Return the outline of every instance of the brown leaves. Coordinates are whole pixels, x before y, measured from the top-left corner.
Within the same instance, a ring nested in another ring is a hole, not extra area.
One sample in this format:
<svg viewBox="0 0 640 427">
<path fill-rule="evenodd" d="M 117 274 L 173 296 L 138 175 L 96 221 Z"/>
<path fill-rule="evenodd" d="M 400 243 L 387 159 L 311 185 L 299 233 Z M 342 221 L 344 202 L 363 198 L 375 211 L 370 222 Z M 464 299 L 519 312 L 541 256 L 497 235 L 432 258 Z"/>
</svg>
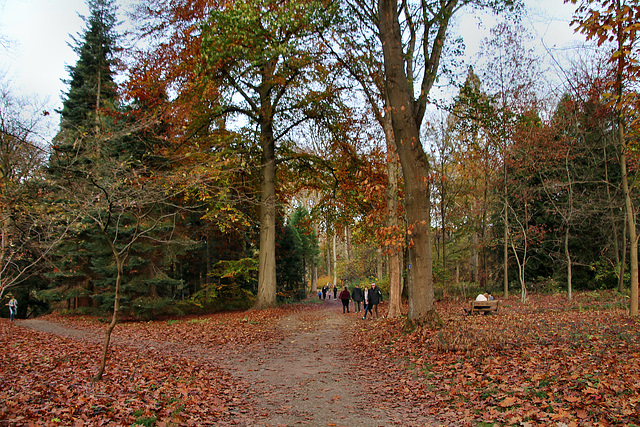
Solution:
<svg viewBox="0 0 640 427">
<path fill-rule="evenodd" d="M 355 354 L 366 355 L 366 369 L 348 371 L 363 381 L 376 373 L 376 402 L 396 408 L 407 408 L 407 416 L 435 416 L 441 425 L 474 425 L 481 422 L 503 425 L 613 425 L 638 424 L 640 418 L 636 409 L 640 403 L 640 342 L 635 320 L 628 318 L 611 295 L 580 294 L 572 304 L 557 296 L 532 296 L 529 305 L 521 305 L 516 298 L 505 300 L 497 316 L 464 316 L 462 309 L 466 302 L 439 302 L 438 311 L 446 325 L 440 330 L 419 329 L 410 334 L 403 333 L 403 320 L 386 319 L 364 325 L 354 318 L 352 343 Z M 138 421 L 155 418 L 157 426 L 200 424 L 205 422 L 246 424 L 263 416 L 246 401 L 247 391 L 216 365 L 216 358 L 228 351 L 243 354 L 249 348 L 258 349 L 272 341 L 291 342 L 276 321 L 291 312 L 286 309 L 221 314 L 166 321 L 118 324 L 105 380 L 95 384 L 89 382 L 96 369 L 100 341 L 74 341 L 0 322 L 0 423 L 46 425 L 131 425 Z M 291 326 L 291 331 L 304 330 L 318 322 L 313 308 L 298 306 L 301 323 Z M 326 399 L 336 405 L 344 404 L 348 396 L 326 388 L 308 395 L 314 399 Z M 100 332 L 103 325 L 88 318 L 65 318 L 66 323 Z"/>
<path fill-rule="evenodd" d="M 19 327 L 4 320 L 0 322 L 0 424 L 67 425 L 132 425 L 137 421 L 154 419 L 157 425 L 201 425 L 255 417 L 244 397 L 246 391 L 232 381 L 231 377 L 215 364 L 216 350 L 223 346 L 228 349 L 259 345 L 282 337 L 273 324 L 287 311 L 280 309 L 241 313 L 229 313 L 172 321 L 119 324 L 114 331 L 114 345 L 110 351 L 109 364 L 103 381 L 94 384 L 90 382 L 97 369 L 97 361 L 104 324 L 87 317 L 52 317 L 73 327 L 97 333 L 95 342 L 72 340 Z M 185 343 L 198 348 L 185 354 Z"/>
<path fill-rule="evenodd" d="M 616 309 L 617 302 L 602 294 L 580 294 L 572 304 L 558 296 L 535 296 L 526 307 L 514 298 L 503 301 L 500 314 L 487 316 L 464 316 L 462 309 L 466 302 L 441 302 L 438 309 L 445 323 L 441 330 L 419 329 L 408 336 L 399 333 L 403 320 L 379 322 L 371 340 L 384 344 L 375 346 L 376 358 L 380 365 L 397 365 L 398 361 L 407 360 L 403 370 L 394 371 L 405 381 L 394 378 L 392 387 L 380 390 L 389 397 L 408 400 L 428 413 L 438 414 L 442 422 L 460 423 L 462 413 L 469 413 L 469 420 L 498 423 L 528 425 L 559 423 L 581 425 L 604 425 L 637 423 L 640 419 L 635 408 L 640 399 L 640 342 L 635 323 L 624 310 Z"/>
</svg>

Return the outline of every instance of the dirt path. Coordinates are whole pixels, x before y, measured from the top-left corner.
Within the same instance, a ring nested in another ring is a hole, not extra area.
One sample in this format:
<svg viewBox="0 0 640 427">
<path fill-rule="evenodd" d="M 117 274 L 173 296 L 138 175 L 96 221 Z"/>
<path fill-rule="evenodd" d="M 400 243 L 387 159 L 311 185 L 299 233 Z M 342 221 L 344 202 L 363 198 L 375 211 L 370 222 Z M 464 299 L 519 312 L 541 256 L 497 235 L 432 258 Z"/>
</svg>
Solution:
<svg viewBox="0 0 640 427">
<path fill-rule="evenodd" d="M 211 358 L 247 386 L 249 400 L 258 410 L 261 419 L 251 421 L 251 426 L 353 426 L 370 427 L 399 425 L 406 426 L 434 425 L 428 420 L 411 418 L 411 409 L 399 403 L 384 399 L 376 392 L 391 380 L 372 372 L 367 365 L 368 355 L 364 344 L 362 351 L 354 351 L 347 343 L 347 335 L 351 327 L 374 327 L 376 321 L 363 319 L 356 313 L 342 314 L 341 304 L 334 300 L 328 300 L 321 309 L 296 313 L 282 319 L 279 325 L 285 332 L 283 340 L 260 348 L 238 352 L 226 351 L 222 348 L 219 353 L 205 352 L 196 347 L 173 343 L 128 342 L 121 339 L 114 339 L 114 345 L 143 346 L 151 345 L 160 351 L 178 351 L 184 356 Z M 101 336 L 88 332 L 71 329 L 55 323 L 35 319 L 21 322 L 25 327 L 82 340 L 102 340 Z"/>
</svg>

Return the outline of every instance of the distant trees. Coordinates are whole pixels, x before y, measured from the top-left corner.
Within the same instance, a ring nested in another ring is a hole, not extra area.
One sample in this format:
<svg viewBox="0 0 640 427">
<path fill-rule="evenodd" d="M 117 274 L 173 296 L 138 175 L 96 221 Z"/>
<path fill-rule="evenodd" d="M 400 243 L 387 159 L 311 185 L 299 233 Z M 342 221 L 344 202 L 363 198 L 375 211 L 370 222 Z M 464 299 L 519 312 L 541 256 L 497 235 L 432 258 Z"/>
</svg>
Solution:
<svg viewBox="0 0 640 427">
<path fill-rule="evenodd" d="M 514 46 L 498 46 L 501 38 L 494 34 L 493 44 L 500 48 L 490 61 L 493 71 L 478 76 L 470 72 L 448 118 L 449 128 L 432 143 L 450 138 L 457 143 L 456 156 L 448 159 L 443 153 L 436 153 L 435 160 L 439 162 L 436 180 L 446 173 L 448 185 L 459 179 L 469 186 L 457 195 L 455 215 L 463 221 L 450 223 L 452 237 L 452 250 L 464 253 L 466 246 L 473 249 L 466 263 L 472 271 L 479 264 L 488 272 L 486 285 L 481 278 L 468 273 L 466 277 L 483 286 L 495 286 L 498 257 L 503 255 L 505 296 L 508 291 L 508 283 L 516 280 L 524 298 L 527 289 L 549 286 L 556 290 L 558 283 L 565 282 L 569 299 L 575 286 L 582 288 L 614 287 L 630 279 L 624 270 L 628 228 L 622 224 L 623 186 L 618 164 L 620 157 L 616 142 L 615 109 L 611 108 L 607 69 L 595 59 L 578 61 L 566 75 L 567 94 L 557 102 L 555 111 L 548 111 L 537 97 L 540 74 L 535 74 L 537 61 L 523 53 L 510 57 L 519 50 Z M 442 205 L 444 183 L 437 182 L 433 197 Z M 503 40 L 515 40 L 509 29 L 502 27 Z M 485 254 L 481 263 L 473 252 L 474 247 Z M 635 135 L 628 134 L 628 145 L 635 144 Z M 498 242 L 510 245 L 501 251 Z M 635 165 L 637 160 L 634 154 L 630 163 Z M 480 224 L 486 224 L 487 228 L 481 232 Z"/>
</svg>

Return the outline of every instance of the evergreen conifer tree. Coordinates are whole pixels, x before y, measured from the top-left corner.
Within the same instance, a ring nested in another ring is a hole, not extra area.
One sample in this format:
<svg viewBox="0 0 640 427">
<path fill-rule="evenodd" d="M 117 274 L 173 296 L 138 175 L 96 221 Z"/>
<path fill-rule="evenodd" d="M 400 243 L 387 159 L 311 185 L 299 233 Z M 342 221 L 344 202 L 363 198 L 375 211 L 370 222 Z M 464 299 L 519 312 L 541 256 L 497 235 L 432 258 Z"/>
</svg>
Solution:
<svg viewBox="0 0 640 427">
<path fill-rule="evenodd" d="M 72 38 L 75 44 L 74 48 L 79 58 L 75 66 L 67 66 L 71 79 L 64 82 L 69 84 L 69 91 L 66 93 L 61 113 L 61 134 L 56 138 L 62 142 L 71 142 L 79 135 L 98 135 L 103 133 L 108 129 L 107 113 L 116 109 L 117 101 L 117 86 L 114 81 L 114 70 L 117 35 L 115 29 L 117 24 L 116 15 L 117 9 L 113 0 L 88 0 L 90 15 L 85 21 L 87 27 L 79 38 Z"/>
<path fill-rule="evenodd" d="M 115 84 L 113 67 L 117 36 L 115 32 L 116 20 L 116 8 L 113 0 L 88 0 L 90 15 L 84 18 L 86 29 L 76 37 L 72 37 L 74 48 L 79 58 L 75 66 L 67 66 L 71 78 L 65 81 L 69 86 L 69 90 L 63 97 L 63 108 L 59 111 L 61 115 L 60 130 L 54 139 L 53 151 L 49 161 L 49 175 L 55 179 L 72 179 L 80 174 L 94 162 L 97 154 L 96 143 L 102 133 L 108 133 L 107 117 L 113 113 L 117 103 L 117 88 Z M 90 297 L 94 292 L 92 280 L 98 277 L 92 269 L 93 259 L 110 256 L 108 245 L 104 245 L 102 233 L 89 221 L 85 221 L 72 238 L 68 238 L 58 249 L 56 271 L 51 274 L 56 290 L 49 295 L 51 299 L 66 298 L 70 308 L 96 304 Z"/>
</svg>

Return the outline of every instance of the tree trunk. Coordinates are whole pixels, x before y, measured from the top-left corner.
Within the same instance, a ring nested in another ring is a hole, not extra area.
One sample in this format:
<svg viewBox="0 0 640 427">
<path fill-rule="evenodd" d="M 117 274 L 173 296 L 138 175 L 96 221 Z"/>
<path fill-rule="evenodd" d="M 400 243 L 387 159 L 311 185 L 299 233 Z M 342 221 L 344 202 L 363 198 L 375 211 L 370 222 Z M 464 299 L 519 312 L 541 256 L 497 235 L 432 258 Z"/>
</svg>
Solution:
<svg viewBox="0 0 640 427">
<path fill-rule="evenodd" d="M 276 272 L 275 249 L 276 208 L 275 185 L 276 166 L 275 155 L 275 144 L 271 122 L 267 120 L 261 123 L 261 132 L 260 139 L 262 151 L 261 181 L 260 229 L 259 270 L 258 291 L 254 309 L 260 309 L 276 306 Z M 263 106 L 267 104 L 267 100 L 263 100 Z"/>
<path fill-rule="evenodd" d="M 479 242 L 478 233 L 475 229 L 472 234 L 472 250 L 471 261 L 473 280 L 476 285 L 480 285 L 479 280 L 480 280 L 479 275 L 479 257 L 478 252 Z"/>
<path fill-rule="evenodd" d="M 567 264 L 567 279 L 568 301 L 572 301 L 572 260 L 569 248 L 570 228 L 573 221 L 573 188 L 571 174 L 571 170 L 569 162 L 569 149 L 565 159 L 565 167 L 567 175 L 569 197 L 567 214 L 564 215 L 566 224 L 564 244 L 565 253 Z"/>
<path fill-rule="evenodd" d="M 442 266 L 442 284 L 443 290 L 446 286 L 447 272 L 446 249 L 446 238 L 447 240 L 446 231 L 446 200 L 447 194 L 444 181 L 441 181 L 441 186 L 440 211 L 441 221 L 442 243 L 442 254 L 441 258 Z M 444 165 L 441 165 L 441 172 L 444 177 Z"/>
<path fill-rule="evenodd" d="M 92 382 L 96 382 L 101 380 L 105 371 L 109 345 L 111 336 L 111 334 L 117 323 L 119 310 L 119 303 L 121 288 L 123 273 L 123 269 L 127 256 L 120 256 L 114 252 L 114 255 L 117 268 L 117 273 L 114 300 L 114 304 L 111 322 L 110 323 L 105 333 L 105 338 L 101 358 L 101 362 L 97 374 L 93 377 Z"/>
<path fill-rule="evenodd" d="M 420 125 L 417 121 L 418 115 L 415 110 L 412 90 L 404 70 L 404 55 L 396 1 L 392 0 L 379 0 L 379 26 L 384 55 L 386 92 L 389 98 L 389 108 L 392 119 L 394 135 L 405 183 L 405 205 L 408 231 L 412 248 L 412 264 L 410 272 L 412 276 L 408 289 L 409 299 L 408 321 L 411 326 L 426 323 L 435 325 L 441 323 L 434 308 L 434 295 L 432 271 L 432 252 L 430 234 L 430 189 L 429 182 L 430 166 L 420 141 Z"/>
<path fill-rule="evenodd" d="M 508 255 L 509 233 L 509 224 L 508 207 L 507 196 L 506 173 L 506 163 L 504 166 L 504 222 L 503 249 L 503 288 L 504 298 L 508 298 L 509 294 L 508 267 Z"/>
<path fill-rule="evenodd" d="M 336 242 L 337 240 L 336 233 L 334 233 L 332 239 L 332 245 L 333 267 L 333 282 L 334 290 L 337 285 L 337 259 Z"/>
<path fill-rule="evenodd" d="M 327 276 L 331 278 L 332 273 L 331 260 L 331 250 L 329 242 L 329 240 L 327 240 L 326 245 L 326 256 L 327 272 Z"/>
<path fill-rule="evenodd" d="M 206 245 L 206 276 L 204 282 L 207 285 L 211 283 L 211 270 L 213 263 L 211 251 L 211 244 L 209 240 L 209 238 L 207 238 Z"/>
<path fill-rule="evenodd" d="M 349 225 L 345 225 L 345 242 L 346 240 L 345 249 L 345 254 L 348 261 L 350 262 L 354 260 L 353 254 L 352 235 L 351 230 Z"/>
<path fill-rule="evenodd" d="M 630 248 L 630 264 L 631 286 L 630 311 L 630 316 L 638 316 L 638 241 L 636 229 L 635 212 L 634 213 L 628 181 L 625 148 L 623 145 L 620 160 L 622 179 L 622 183 L 625 200 Z M 624 142 L 624 131 L 619 128 L 620 139 Z M 621 122 L 618 126 L 622 126 Z"/>
<path fill-rule="evenodd" d="M 311 259 L 311 282 L 312 294 L 316 295 L 317 291 L 317 286 L 318 270 L 317 265 L 316 258 L 315 254 L 312 254 Z M 317 223 L 314 222 L 314 234 L 317 238 L 318 234 L 318 230 Z"/>
<path fill-rule="evenodd" d="M 401 306 L 402 279 L 401 275 L 402 263 L 403 263 L 401 255 L 403 248 L 402 241 L 399 234 L 398 207 L 398 180 L 399 176 L 398 159 L 395 148 L 392 125 L 389 113 L 384 116 L 384 129 L 386 138 L 387 152 L 387 162 L 388 182 L 386 192 L 386 223 L 388 230 L 394 236 L 393 243 L 386 249 L 389 253 L 388 259 L 389 265 L 389 306 L 387 316 L 390 318 L 400 317 L 402 315 Z"/>
<path fill-rule="evenodd" d="M 623 230 L 621 256 L 619 272 L 618 285 L 618 291 L 622 293 L 624 290 L 624 280 L 626 264 L 627 246 L 627 228 L 626 221 L 623 221 Z"/>
<path fill-rule="evenodd" d="M 383 268 L 384 256 L 383 249 L 379 247 L 377 248 L 376 249 L 376 280 L 379 281 L 382 279 L 383 275 Z"/>
<path fill-rule="evenodd" d="M 567 266 L 567 283 L 568 297 L 568 301 L 572 301 L 572 261 L 569 249 L 569 225 L 567 224 L 565 229 L 564 248 L 566 258 Z"/>
</svg>

